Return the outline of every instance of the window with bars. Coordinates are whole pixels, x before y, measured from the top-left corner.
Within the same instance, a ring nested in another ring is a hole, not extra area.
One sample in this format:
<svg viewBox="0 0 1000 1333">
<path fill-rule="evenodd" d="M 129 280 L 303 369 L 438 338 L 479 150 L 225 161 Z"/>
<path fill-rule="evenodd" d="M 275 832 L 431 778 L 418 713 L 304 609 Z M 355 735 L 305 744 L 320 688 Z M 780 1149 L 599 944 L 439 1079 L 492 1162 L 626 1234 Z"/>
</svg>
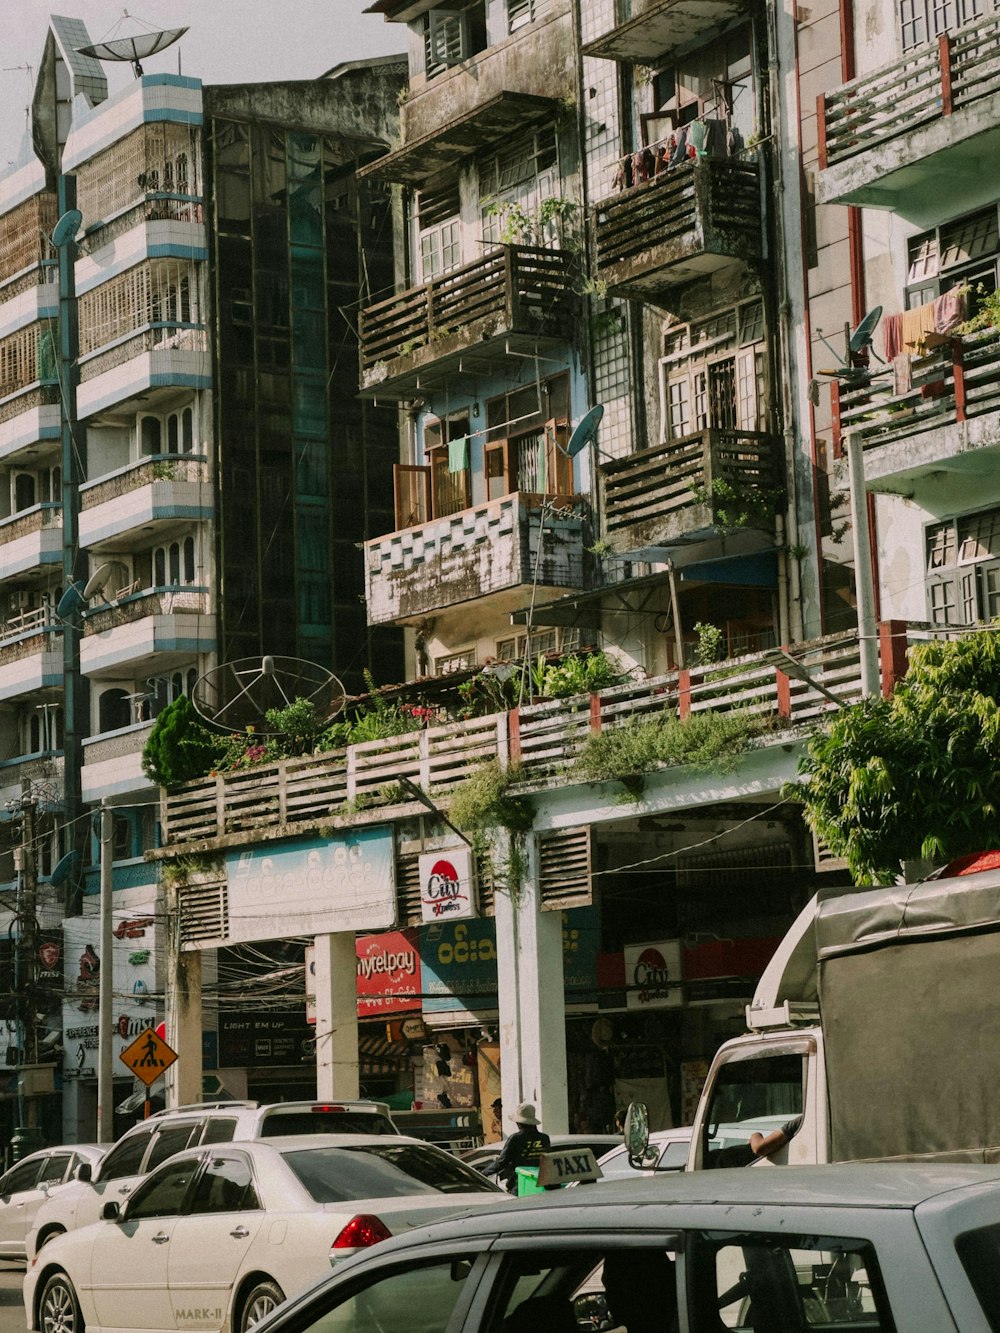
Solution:
<svg viewBox="0 0 1000 1333">
<path fill-rule="evenodd" d="M 987 208 L 951 221 L 937 228 L 911 238 L 908 244 L 907 306 L 912 309 L 960 286 L 969 285 L 975 292 L 981 285 L 985 293 L 996 290 L 1000 279 L 1000 229 L 997 204 L 992 204 Z"/>
<path fill-rule="evenodd" d="M 197 286 L 187 265 L 176 260 L 140 264 L 81 296 L 78 302 L 81 356 L 93 352 L 120 338 L 149 327 L 156 329 L 159 340 L 167 340 L 172 328 L 201 323 L 197 297 Z"/>
<path fill-rule="evenodd" d="M 544 495 L 571 495 L 573 490 L 572 465 L 564 450 L 569 434 L 569 383 L 567 375 L 558 375 L 539 385 L 528 386 L 486 401 L 487 433 L 485 452 L 486 499 L 495 499 L 514 492 Z"/>
<path fill-rule="evenodd" d="M 759 300 L 713 314 L 709 318 L 669 330 L 664 339 L 664 356 L 660 359 L 661 391 L 661 442 L 680 439 L 710 428 L 761 433 L 768 429 L 763 305 Z"/>
<path fill-rule="evenodd" d="M 937 626 L 968 625 L 990 621 L 1000 615 L 1000 508 L 993 508 L 929 526 L 925 532 L 925 581 L 929 621 Z"/>
<path fill-rule="evenodd" d="M 464 510 L 471 505 L 471 476 L 469 464 L 470 440 L 470 411 L 466 408 L 438 419 L 431 419 L 424 425 L 424 447 L 430 474 L 432 517 L 437 518 Z"/>
</svg>

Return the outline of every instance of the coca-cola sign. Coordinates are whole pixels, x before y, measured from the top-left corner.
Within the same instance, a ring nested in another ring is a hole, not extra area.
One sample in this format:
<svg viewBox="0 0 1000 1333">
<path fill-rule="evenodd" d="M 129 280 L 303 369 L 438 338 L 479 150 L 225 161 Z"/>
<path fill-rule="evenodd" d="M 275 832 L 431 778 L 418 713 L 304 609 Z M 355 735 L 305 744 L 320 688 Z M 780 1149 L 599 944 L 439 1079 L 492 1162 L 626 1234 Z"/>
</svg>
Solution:
<svg viewBox="0 0 1000 1333">
<path fill-rule="evenodd" d="M 668 940 L 625 947 L 624 954 L 627 995 L 626 1003 L 628 1009 L 644 1009 L 680 1006 L 683 1002 L 680 940 Z"/>
<path fill-rule="evenodd" d="M 472 917 L 476 915 L 473 857 L 469 848 L 460 848 L 419 856 L 419 867 L 422 920 L 428 924 Z"/>
</svg>

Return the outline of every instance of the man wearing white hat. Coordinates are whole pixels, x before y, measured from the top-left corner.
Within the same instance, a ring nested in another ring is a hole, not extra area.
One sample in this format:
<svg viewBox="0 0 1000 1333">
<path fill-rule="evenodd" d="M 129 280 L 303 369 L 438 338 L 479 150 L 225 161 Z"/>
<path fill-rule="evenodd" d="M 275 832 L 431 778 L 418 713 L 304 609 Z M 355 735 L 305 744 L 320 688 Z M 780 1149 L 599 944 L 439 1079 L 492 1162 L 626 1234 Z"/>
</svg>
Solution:
<svg viewBox="0 0 1000 1333">
<path fill-rule="evenodd" d="M 540 1129 L 534 1105 L 523 1101 L 515 1111 L 516 1131 L 507 1139 L 499 1156 L 488 1174 L 496 1174 L 510 1193 L 517 1193 L 517 1168 L 524 1166 L 537 1166 L 541 1155 L 550 1149 L 550 1137 Z"/>
</svg>

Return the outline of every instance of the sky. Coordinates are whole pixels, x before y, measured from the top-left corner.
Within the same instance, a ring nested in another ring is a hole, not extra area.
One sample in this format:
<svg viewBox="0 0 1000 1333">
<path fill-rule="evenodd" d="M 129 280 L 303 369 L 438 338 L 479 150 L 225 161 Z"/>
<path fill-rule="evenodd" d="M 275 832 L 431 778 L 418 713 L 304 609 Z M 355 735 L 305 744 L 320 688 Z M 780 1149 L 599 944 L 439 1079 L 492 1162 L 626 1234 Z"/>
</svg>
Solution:
<svg viewBox="0 0 1000 1333">
<path fill-rule="evenodd" d="M 171 48 L 143 62 L 144 72 L 177 72 L 179 51 L 182 73 L 200 78 L 206 84 L 315 77 L 340 62 L 403 51 L 406 26 L 386 23 L 381 15 L 364 15 L 372 0 L 136 0 L 135 9 L 98 0 L 0 0 L 0 166 L 15 158 L 25 127 L 25 109 L 31 98 L 51 13 L 82 19 L 93 42 L 112 37 L 117 26 L 124 35 L 160 28 L 189 27 L 189 31 Z M 110 94 L 134 77 L 129 64 L 106 64 Z"/>
</svg>

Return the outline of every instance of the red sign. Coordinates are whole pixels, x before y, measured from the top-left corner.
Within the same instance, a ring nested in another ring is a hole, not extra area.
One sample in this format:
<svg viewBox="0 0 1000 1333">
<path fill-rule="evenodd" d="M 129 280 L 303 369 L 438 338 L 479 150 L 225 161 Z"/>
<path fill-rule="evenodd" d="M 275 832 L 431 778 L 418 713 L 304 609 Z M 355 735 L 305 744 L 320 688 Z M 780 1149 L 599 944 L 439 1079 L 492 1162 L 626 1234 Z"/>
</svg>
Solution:
<svg viewBox="0 0 1000 1333">
<path fill-rule="evenodd" d="M 415 929 L 360 937 L 356 942 L 358 1013 L 360 1019 L 422 1010 L 421 973 L 418 945 L 419 934 Z"/>
</svg>

